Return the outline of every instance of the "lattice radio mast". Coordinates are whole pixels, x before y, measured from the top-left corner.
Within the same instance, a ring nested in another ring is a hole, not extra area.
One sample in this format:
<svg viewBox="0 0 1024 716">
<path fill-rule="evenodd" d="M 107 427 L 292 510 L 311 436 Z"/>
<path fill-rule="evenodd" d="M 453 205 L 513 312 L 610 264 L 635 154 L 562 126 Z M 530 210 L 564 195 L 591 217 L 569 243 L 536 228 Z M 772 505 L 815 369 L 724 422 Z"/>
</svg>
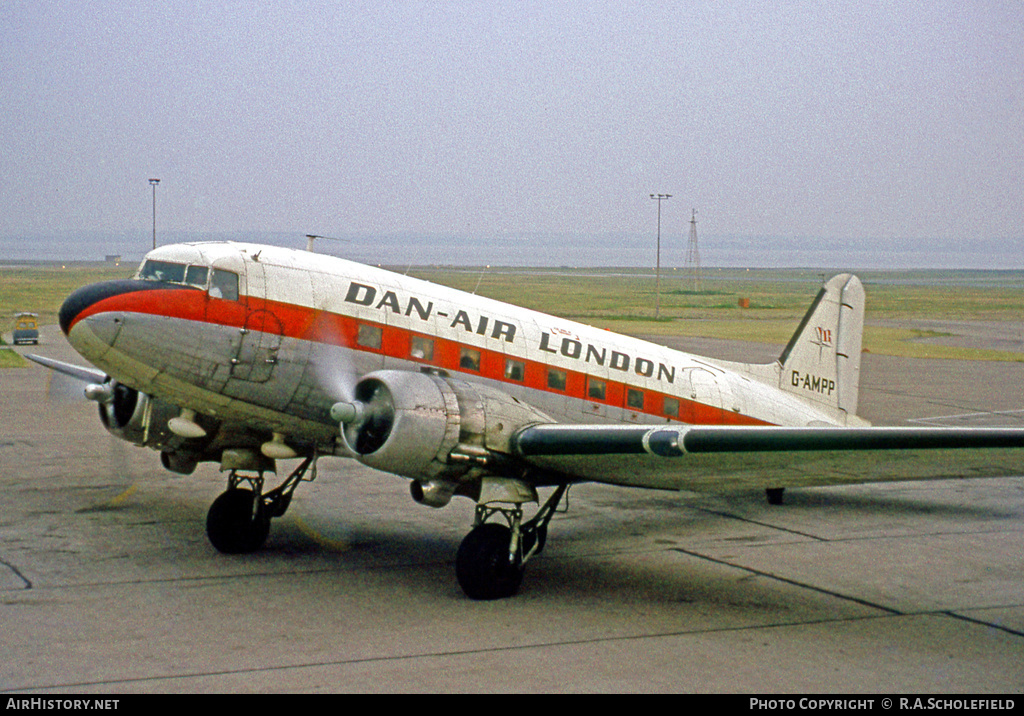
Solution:
<svg viewBox="0 0 1024 716">
<path fill-rule="evenodd" d="M 696 210 L 695 207 L 692 212 L 690 227 L 687 257 L 684 267 L 684 272 L 693 279 L 693 289 L 696 293 L 701 291 L 701 269 L 696 226 Z"/>
</svg>

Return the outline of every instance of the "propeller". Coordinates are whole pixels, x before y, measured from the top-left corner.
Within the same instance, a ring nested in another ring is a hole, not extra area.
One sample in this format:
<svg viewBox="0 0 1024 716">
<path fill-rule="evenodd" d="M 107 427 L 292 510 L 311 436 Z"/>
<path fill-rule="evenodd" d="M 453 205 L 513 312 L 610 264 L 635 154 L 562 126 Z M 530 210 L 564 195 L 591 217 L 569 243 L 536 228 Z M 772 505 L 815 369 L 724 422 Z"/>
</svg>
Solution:
<svg viewBox="0 0 1024 716">
<path fill-rule="evenodd" d="M 84 383 L 84 397 L 99 405 L 102 422 L 117 421 L 115 405 L 115 390 L 130 391 L 130 389 L 113 383 L 108 376 L 94 369 L 74 365 L 36 355 L 29 355 L 29 359 L 49 369 L 46 385 L 46 401 L 54 406 L 81 403 Z M 91 440 L 94 452 L 90 451 L 90 459 L 105 465 L 111 477 L 111 484 L 119 492 L 112 497 L 103 498 L 97 503 L 82 510 L 98 510 L 116 508 L 124 504 L 139 487 L 134 461 L 135 457 L 124 441 L 109 433 L 104 441 L 96 439 Z"/>
<path fill-rule="evenodd" d="M 344 336 L 338 335 L 335 325 L 325 317 L 315 323 L 310 332 L 314 347 L 310 355 L 310 360 L 320 388 L 332 401 L 329 411 L 331 420 L 339 426 L 347 446 L 358 454 L 372 453 L 387 440 L 394 418 L 394 403 L 390 392 L 381 381 L 373 379 L 360 379 L 360 372 L 353 363 L 352 353 Z"/>
<path fill-rule="evenodd" d="M 363 455 L 375 452 L 386 442 L 394 422 L 395 412 L 394 401 L 390 391 L 382 382 L 373 378 L 369 378 L 357 383 L 354 390 L 353 401 L 339 401 L 332 406 L 330 412 L 332 419 L 341 424 L 343 433 L 348 445 L 358 453 Z"/>
<path fill-rule="evenodd" d="M 373 377 L 363 378 L 353 359 L 349 343 L 344 335 L 339 335 L 336 325 L 326 316 L 320 316 L 309 331 L 314 345 L 309 358 L 320 388 L 332 401 L 329 411 L 331 420 L 338 425 L 348 448 L 360 455 L 368 455 L 383 446 L 391 432 L 396 415 L 394 399 L 389 389 L 382 380 Z"/>
</svg>

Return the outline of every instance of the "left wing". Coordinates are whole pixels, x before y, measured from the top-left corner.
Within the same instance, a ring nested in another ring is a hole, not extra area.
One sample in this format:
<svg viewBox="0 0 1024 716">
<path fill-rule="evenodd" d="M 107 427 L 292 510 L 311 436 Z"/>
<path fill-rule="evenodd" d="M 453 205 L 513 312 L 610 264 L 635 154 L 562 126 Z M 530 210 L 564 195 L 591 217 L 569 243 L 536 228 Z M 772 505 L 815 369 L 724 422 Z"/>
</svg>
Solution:
<svg viewBox="0 0 1024 716">
<path fill-rule="evenodd" d="M 779 487 L 826 485 L 901 480 L 1024 475 L 1024 428 L 865 427 L 861 428 L 815 427 L 649 425 L 643 426 L 542 424 L 523 428 L 511 439 L 513 452 L 528 463 L 583 479 L 630 486 L 717 491 L 731 491 Z"/>
<path fill-rule="evenodd" d="M 105 382 L 110 379 L 105 373 L 96 369 L 80 366 L 32 354 L 26 354 L 24 357 L 47 368 L 86 382 L 100 384 Z"/>
</svg>

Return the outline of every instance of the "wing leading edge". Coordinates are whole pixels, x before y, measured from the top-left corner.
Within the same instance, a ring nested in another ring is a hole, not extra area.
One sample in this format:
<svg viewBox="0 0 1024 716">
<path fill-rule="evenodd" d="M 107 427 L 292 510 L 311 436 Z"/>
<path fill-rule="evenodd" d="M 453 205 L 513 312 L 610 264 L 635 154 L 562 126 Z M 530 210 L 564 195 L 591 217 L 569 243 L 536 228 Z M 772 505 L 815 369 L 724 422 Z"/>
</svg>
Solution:
<svg viewBox="0 0 1024 716">
<path fill-rule="evenodd" d="M 110 378 L 103 372 L 92 368 L 84 367 L 32 354 L 26 354 L 24 357 L 31 361 L 50 369 L 88 383 L 103 383 Z"/>
<path fill-rule="evenodd" d="M 1008 448 L 1024 448 L 1024 428 L 865 427 L 861 428 L 747 426 L 619 426 L 545 424 L 527 427 L 513 438 L 514 449 L 521 457 L 571 455 L 651 454 L 663 457 L 677 457 L 697 453 L 778 452 L 807 451 Z"/>
</svg>

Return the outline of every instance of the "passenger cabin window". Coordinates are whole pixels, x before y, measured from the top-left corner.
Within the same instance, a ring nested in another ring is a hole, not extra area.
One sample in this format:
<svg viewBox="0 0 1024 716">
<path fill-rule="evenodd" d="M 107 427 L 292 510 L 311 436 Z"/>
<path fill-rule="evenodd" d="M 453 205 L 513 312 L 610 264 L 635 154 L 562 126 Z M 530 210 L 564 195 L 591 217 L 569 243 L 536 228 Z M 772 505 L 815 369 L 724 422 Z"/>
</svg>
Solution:
<svg viewBox="0 0 1024 716">
<path fill-rule="evenodd" d="M 375 349 L 380 349 L 382 345 L 382 330 L 379 326 L 359 325 L 357 337 L 357 344 L 360 346 Z"/>
<path fill-rule="evenodd" d="M 434 352 L 434 340 L 423 337 L 414 335 L 411 339 L 410 356 L 415 359 L 420 360 L 429 361 L 433 360 Z"/>
<path fill-rule="evenodd" d="M 567 379 L 567 375 L 565 371 L 554 369 L 548 369 L 547 376 L 547 387 L 562 391 L 566 390 Z"/>
<path fill-rule="evenodd" d="M 664 402 L 664 414 L 669 417 L 678 418 L 679 416 L 679 400 L 675 398 L 665 397 Z"/>
<path fill-rule="evenodd" d="M 459 364 L 460 368 L 468 369 L 476 371 L 480 371 L 480 364 L 481 354 L 478 350 L 466 348 L 461 348 Z"/>
<path fill-rule="evenodd" d="M 588 378 L 588 398 L 600 400 L 604 400 L 606 395 L 606 384 L 603 380 L 592 378 Z"/>
<path fill-rule="evenodd" d="M 627 407 L 638 410 L 642 410 L 644 406 L 644 395 L 642 391 L 630 388 L 627 391 Z"/>
<path fill-rule="evenodd" d="M 525 363 L 521 361 L 510 359 L 506 359 L 505 364 L 505 379 L 521 382 L 525 379 Z"/>
<path fill-rule="evenodd" d="M 237 301 L 239 296 L 239 284 L 238 275 L 232 272 L 214 268 L 212 274 L 212 278 L 209 293 L 212 298 L 221 298 L 228 300 Z"/>
</svg>

